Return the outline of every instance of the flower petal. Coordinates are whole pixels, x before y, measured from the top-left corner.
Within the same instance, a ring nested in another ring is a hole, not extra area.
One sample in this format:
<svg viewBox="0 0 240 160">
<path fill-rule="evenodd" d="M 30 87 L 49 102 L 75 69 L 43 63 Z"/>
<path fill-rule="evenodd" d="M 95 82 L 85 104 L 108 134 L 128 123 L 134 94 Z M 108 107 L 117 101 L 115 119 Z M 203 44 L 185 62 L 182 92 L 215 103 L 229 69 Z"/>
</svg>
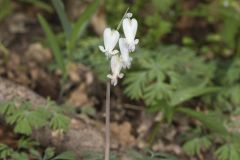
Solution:
<svg viewBox="0 0 240 160">
<path fill-rule="evenodd" d="M 111 81 L 113 85 L 116 85 L 119 77 L 123 77 L 124 76 L 120 73 L 122 68 L 122 64 L 121 59 L 118 55 L 115 55 L 111 57 L 111 69 L 112 73 L 111 77 Z M 109 75 L 108 77 L 110 78 Z"/>
<path fill-rule="evenodd" d="M 131 62 L 131 57 L 129 57 L 129 50 L 128 46 L 126 42 L 126 39 L 122 38 L 120 38 L 119 41 L 119 46 L 121 54 L 123 68 L 130 68 Z"/>
<path fill-rule="evenodd" d="M 110 74 L 108 74 L 107 77 L 111 79 L 112 79 L 112 75 Z"/>
<path fill-rule="evenodd" d="M 116 86 L 118 81 L 117 77 L 113 77 L 115 78 L 111 79 L 111 84 L 115 86 Z"/>
<path fill-rule="evenodd" d="M 111 70 L 113 74 L 117 72 L 118 72 L 119 68 L 119 59 L 118 55 L 115 55 L 111 57 Z"/>
<path fill-rule="evenodd" d="M 136 46 L 139 42 L 139 39 L 135 39 L 134 43 L 135 43 Z"/>
<path fill-rule="evenodd" d="M 118 75 L 118 79 L 119 77 L 120 79 L 124 77 L 124 75 L 125 74 L 121 73 Z"/>
<path fill-rule="evenodd" d="M 110 46 L 111 36 L 111 29 L 110 28 L 106 28 L 104 31 L 104 36 L 103 34 L 104 42 L 105 50 L 108 51 Z"/>
<path fill-rule="evenodd" d="M 138 23 L 136 19 L 134 17 L 131 21 L 131 25 L 133 37 L 135 39 L 136 34 L 138 26 Z"/>
<path fill-rule="evenodd" d="M 113 55 L 117 54 L 118 53 L 120 52 L 118 50 L 114 50 L 110 53 Z"/>
<path fill-rule="evenodd" d="M 100 45 L 99 48 L 101 52 L 105 53 L 106 51 L 104 47 Z"/>
<path fill-rule="evenodd" d="M 115 47 L 119 39 L 120 34 L 119 33 L 118 31 L 114 30 L 111 32 L 110 38 L 108 44 L 109 42 L 109 49 L 108 47 L 109 51 L 110 53 Z"/>
<path fill-rule="evenodd" d="M 119 45 L 120 51 L 122 56 L 124 56 L 128 54 L 128 49 L 127 45 L 126 40 L 125 38 L 120 38 L 119 41 Z"/>
<path fill-rule="evenodd" d="M 129 18 L 125 18 L 123 21 L 122 25 L 123 25 L 124 36 L 125 35 L 127 41 L 129 42 L 127 43 L 131 43 L 134 39 L 132 28 L 131 23 Z"/>
</svg>

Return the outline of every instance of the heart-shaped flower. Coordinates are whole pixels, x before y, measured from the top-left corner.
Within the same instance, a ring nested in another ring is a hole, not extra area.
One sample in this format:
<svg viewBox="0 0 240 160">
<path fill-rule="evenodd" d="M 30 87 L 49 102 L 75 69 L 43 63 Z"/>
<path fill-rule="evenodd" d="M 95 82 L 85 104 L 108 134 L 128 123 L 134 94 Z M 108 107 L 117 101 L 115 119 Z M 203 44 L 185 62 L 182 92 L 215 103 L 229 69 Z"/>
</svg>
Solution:
<svg viewBox="0 0 240 160">
<path fill-rule="evenodd" d="M 120 38 L 119 41 L 119 46 L 121 54 L 122 64 L 124 69 L 127 68 L 129 69 L 130 68 L 132 59 L 129 55 L 129 51 L 127 43 L 125 38 Z"/>
<path fill-rule="evenodd" d="M 117 55 L 113 55 L 111 58 L 111 68 L 112 74 L 107 75 L 107 77 L 111 79 L 111 84 L 115 86 L 116 86 L 118 81 L 118 78 L 122 78 L 124 76 L 123 73 L 120 73 L 122 68 L 122 62 L 121 57 Z"/>
<path fill-rule="evenodd" d="M 135 51 L 135 45 L 137 45 L 139 41 L 138 39 L 135 39 L 136 34 L 137 30 L 138 24 L 137 20 L 135 18 L 131 19 L 129 18 L 125 18 L 123 21 L 123 28 L 124 34 L 126 38 L 126 40 L 128 47 L 129 51 L 131 52 Z"/>
<path fill-rule="evenodd" d="M 115 47 L 119 39 L 119 32 L 115 30 L 111 30 L 110 28 L 106 28 L 104 31 L 103 35 L 104 39 L 104 48 L 103 46 L 99 46 L 99 48 L 107 57 L 111 57 L 110 56 L 118 53 L 118 50 L 114 50 Z"/>
</svg>

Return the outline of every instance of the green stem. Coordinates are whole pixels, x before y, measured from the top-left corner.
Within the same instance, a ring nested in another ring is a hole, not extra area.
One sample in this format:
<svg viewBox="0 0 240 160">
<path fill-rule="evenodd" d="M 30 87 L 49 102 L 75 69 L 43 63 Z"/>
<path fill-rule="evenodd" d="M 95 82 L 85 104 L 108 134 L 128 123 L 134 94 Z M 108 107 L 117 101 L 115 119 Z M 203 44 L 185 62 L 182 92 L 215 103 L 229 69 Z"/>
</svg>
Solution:
<svg viewBox="0 0 240 160">
<path fill-rule="evenodd" d="M 129 7 L 128 7 L 123 16 L 119 24 L 118 23 L 117 32 L 120 28 L 123 20 L 125 18 L 127 13 L 129 9 Z"/>
</svg>

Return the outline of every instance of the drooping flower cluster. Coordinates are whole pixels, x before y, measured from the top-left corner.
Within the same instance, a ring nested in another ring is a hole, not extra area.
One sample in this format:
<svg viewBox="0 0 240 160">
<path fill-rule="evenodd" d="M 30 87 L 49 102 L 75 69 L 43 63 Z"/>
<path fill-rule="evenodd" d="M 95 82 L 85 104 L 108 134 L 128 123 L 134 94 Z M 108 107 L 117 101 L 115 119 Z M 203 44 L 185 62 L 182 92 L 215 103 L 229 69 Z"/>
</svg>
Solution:
<svg viewBox="0 0 240 160">
<path fill-rule="evenodd" d="M 129 53 L 134 52 L 137 44 L 138 44 L 139 40 L 135 38 L 137 30 L 138 24 L 137 20 L 134 18 L 130 18 L 132 17 L 132 13 L 128 13 L 124 15 L 122 23 L 124 35 L 125 37 L 120 38 L 120 34 L 117 30 L 113 30 L 110 28 L 106 28 L 104 31 L 103 36 L 104 42 L 104 46 L 99 46 L 100 51 L 104 53 L 105 53 L 106 57 L 111 60 L 111 66 L 110 64 L 112 74 L 107 75 L 107 77 L 111 79 L 111 84 L 115 86 L 116 84 L 117 86 L 118 78 L 122 78 L 124 76 L 122 72 L 121 74 L 121 69 L 129 69 L 131 65 L 132 59 L 132 57 L 130 57 Z M 119 43 L 120 55 L 118 50 L 114 48 L 118 45 L 116 44 Z"/>
</svg>

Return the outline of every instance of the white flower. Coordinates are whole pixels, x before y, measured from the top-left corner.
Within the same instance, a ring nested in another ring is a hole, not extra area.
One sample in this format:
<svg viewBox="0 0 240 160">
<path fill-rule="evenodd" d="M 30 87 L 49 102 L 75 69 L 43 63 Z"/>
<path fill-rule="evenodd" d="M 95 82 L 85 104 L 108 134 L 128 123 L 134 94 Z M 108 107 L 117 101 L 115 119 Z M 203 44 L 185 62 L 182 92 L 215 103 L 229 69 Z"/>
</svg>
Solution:
<svg viewBox="0 0 240 160">
<path fill-rule="evenodd" d="M 104 31 L 103 35 L 104 39 L 104 48 L 103 46 L 99 46 L 99 48 L 107 57 L 111 57 L 110 56 L 118 53 L 118 50 L 113 50 L 115 47 L 118 41 L 119 37 L 119 32 L 115 30 L 111 30 L 110 28 L 106 28 Z"/>
<path fill-rule="evenodd" d="M 123 73 L 120 73 L 122 68 L 122 61 L 120 56 L 116 55 L 115 55 L 111 57 L 111 67 L 112 75 L 110 74 L 106 76 L 111 79 L 111 84 L 115 86 L 117 85 L 118 79 L 118 78 L 122 78 L 123 77 Z"/>
<path fill-rule="evenodd" d="M 137 30 L 138 24 L 137 20 L 133 18 L 134 19 L 126 18 L 123 21 L 123 27 L 124 35 L 125 35 L 129 50 L 131 52 L 135 51 L 135 45 L 137 45 L 139 41 L 138 39 L 135 39 L 136 34 Z"/>
<path fill-rule="evenodd" d="M 129 52 L 127 43 L 125 38 L 120 38 L 119 41 L 119 46 L 121 54 L 123 68 L 125 68 L 123 69 L 127 68 L 129 69 L 131 65 L 132 58 L 129 56 Z"/>
</svg>

